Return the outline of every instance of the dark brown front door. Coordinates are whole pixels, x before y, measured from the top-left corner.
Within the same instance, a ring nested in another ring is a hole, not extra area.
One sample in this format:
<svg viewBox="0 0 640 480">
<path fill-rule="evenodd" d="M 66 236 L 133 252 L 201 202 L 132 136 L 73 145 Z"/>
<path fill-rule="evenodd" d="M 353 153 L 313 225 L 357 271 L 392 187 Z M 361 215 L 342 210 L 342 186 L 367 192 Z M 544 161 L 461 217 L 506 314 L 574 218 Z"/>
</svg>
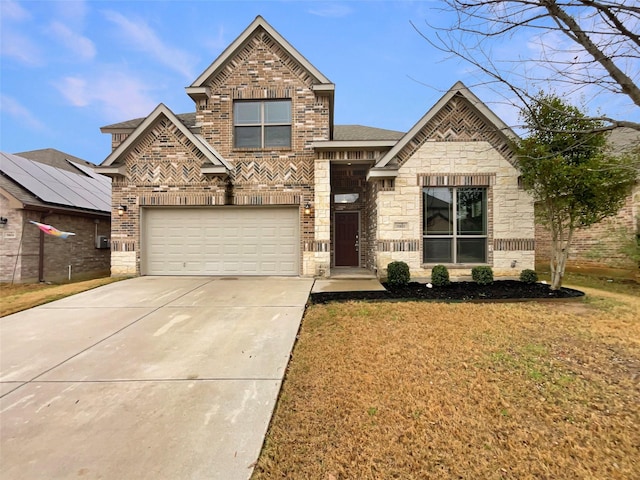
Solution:
<svg viewBox="0 0 640 480">
<path fill-rule="evenodd" d="M 359 266 L 359 216 L 357 212 L 335 212 L 335 266 L 351 266 L 355 267 Z"/>
</svg>

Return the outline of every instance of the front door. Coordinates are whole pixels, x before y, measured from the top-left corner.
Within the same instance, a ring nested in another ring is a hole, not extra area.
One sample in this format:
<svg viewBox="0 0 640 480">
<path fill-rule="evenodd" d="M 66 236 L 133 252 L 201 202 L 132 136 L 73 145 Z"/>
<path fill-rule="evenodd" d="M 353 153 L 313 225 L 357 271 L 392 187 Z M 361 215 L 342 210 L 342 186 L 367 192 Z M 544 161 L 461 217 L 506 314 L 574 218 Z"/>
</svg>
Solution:
<svg viewBox="0 0 640 480">
<path fill-rule="evenodd" d="M 335 212 L 335 266 L 340 266 L 359 267 L 359 216 L 358 212 Z"/>
</svg>

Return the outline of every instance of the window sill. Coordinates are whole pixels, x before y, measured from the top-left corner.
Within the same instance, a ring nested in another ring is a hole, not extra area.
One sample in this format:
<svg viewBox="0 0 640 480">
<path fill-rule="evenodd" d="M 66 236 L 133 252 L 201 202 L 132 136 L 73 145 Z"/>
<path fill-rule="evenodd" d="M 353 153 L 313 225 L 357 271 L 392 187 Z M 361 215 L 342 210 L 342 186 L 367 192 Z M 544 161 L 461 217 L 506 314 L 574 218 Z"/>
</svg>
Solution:
<svg viewBox="0 0 640 480">
<path fill-rule="evenodd" d="M 422 268 L 427 269 L 431 269 L 437 265 L 442 265 L 450 269 L 470 269 L 474 267 L 481 266 L 486 266 L 493 267 L 490 263 L 482 262 L 480 263 L 425 263 L 421 264 Z"/>
<path fill-rule="evenodd" d="M 231 152 L 267 152 L 278 151 L 276 152 L 293 151 L 292 147 L 268 147 L 264 148 L 260 147 L 241 147 L 243 148 L 234 147 Z"/>
</svg>

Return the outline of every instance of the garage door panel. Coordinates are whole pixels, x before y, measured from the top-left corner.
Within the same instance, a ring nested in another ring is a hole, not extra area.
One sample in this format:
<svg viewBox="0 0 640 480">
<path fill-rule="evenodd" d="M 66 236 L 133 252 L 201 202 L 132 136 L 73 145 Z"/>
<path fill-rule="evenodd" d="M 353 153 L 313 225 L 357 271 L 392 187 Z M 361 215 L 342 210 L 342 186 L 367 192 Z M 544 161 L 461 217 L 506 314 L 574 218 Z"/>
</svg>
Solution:
<svg viewBox="0 0 640 480">
<path fill-rule="evenodd" d="M 162 275 L 297 275 L 299 259 L 298 208 L 271 208 L 267 207 L 241 208 L 216 207 L 212 208 L 149 208 L 143 210 L 143 245 L 142 254 L 144 274 Z"/>
</svg>

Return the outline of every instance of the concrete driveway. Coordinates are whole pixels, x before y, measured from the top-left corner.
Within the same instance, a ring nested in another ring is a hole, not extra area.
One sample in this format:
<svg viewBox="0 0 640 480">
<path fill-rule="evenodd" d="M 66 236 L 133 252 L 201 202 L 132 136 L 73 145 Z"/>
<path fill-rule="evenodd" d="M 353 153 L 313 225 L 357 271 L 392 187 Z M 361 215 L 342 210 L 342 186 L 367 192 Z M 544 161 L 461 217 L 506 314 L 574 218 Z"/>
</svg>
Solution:
<svg viewBox="0 0 640 480">
<path fill-rule="evenodd" d="M 0 319 L 0 461 L 2 478 L 23 479 L 95 478 L 108 479 L 248 479 L 263 442 L 312 284 L 312 279 L 272 277 L 141 277 L 116 283 Z"/>
</svg>

